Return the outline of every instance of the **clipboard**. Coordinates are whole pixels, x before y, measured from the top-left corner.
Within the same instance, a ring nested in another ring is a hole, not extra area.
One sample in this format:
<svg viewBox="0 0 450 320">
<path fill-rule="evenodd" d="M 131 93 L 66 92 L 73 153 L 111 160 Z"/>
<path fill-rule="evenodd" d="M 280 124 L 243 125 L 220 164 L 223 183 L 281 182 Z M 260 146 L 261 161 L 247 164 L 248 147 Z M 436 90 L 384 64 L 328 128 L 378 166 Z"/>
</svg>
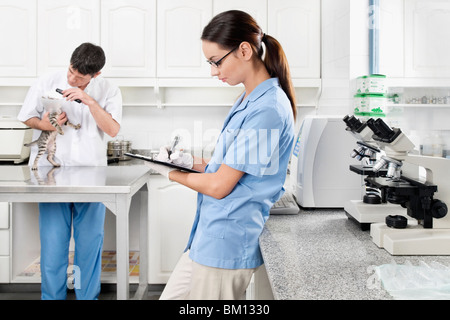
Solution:
<svg viewBox="0 0 450 320">
<path fill-rule="evenodd" d="M 134 158 L 140 159 L 146 161 L 152 162 L 153 163 L 162 165 L 173 168 L 179 170 L 192 173 L 200 173 L 200 172 L 195 170 L 186 168 L 181 166 L 176 165 L 172 163 L 162 161 L 154 160 L 150 157 L 137 154 L 129 153 L 124 153 L 124 155 Z"/>
</svg>

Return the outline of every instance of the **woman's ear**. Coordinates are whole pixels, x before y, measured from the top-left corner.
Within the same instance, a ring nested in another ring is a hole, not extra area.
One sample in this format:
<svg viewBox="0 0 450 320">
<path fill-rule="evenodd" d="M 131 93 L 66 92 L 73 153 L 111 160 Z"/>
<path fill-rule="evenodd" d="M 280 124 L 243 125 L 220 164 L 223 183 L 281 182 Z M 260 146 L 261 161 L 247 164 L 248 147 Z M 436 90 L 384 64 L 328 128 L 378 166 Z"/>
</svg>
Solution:
<svg viewBox="0 0 450 320">
<path fill-rule="evenodd" d="M 251 45 L 247 42 L 245 41 L 241 43 L 238 49 L 238 51 L 239 57 L 240 57 L 245 60 L 249 60 L 252 58 L 253 52 Z"/>
</svg>

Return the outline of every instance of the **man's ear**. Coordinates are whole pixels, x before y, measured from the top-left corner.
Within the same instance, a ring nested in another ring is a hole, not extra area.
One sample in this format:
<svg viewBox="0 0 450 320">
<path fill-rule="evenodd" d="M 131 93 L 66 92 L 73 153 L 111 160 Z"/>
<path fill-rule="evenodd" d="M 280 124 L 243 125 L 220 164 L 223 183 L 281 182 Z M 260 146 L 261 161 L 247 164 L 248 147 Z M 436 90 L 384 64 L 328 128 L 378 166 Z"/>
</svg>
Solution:
<svg viewBox="0 0 450 320">
<path fill-rule="evenodd" d="M 95 78 L 101 74 L 101 71 L 98 72 L 92 77 Z"/>
</svg>

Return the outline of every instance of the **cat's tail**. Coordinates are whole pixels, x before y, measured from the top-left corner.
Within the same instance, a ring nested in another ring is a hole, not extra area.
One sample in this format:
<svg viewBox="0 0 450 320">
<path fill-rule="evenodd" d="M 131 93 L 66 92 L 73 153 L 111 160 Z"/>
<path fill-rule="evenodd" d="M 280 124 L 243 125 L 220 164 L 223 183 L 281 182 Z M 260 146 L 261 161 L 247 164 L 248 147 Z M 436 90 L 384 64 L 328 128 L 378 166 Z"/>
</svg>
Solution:
<svg viewBox="0 0 450 320">
<path fill-rule="evenodd" d="M 24 144 L 24 146 L 29 147 L 37 143 L 39 141 L 37 140 L 31 142 L 30 143 Z"/>
</svg>

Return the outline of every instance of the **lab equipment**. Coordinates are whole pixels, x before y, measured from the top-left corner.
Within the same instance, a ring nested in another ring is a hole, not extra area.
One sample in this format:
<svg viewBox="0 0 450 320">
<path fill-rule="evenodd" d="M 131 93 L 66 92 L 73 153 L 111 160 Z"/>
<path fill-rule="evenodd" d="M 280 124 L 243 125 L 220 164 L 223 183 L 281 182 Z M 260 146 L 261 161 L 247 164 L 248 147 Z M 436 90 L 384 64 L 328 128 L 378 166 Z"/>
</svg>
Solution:
<svg viewBox="0 0 450 320">
<path fill-rule="evenodd" d="M 306 116 L 298 133 L 291 160 L 290 174 L 293 185 L 293 195 L 300 206 L 306 208 L 343 208 L 346 201 L 351 199 L 360 198 L 361 194 L 361 178 L 348 171 L 349 164 L 358 164 L 357 159 L 349 159 L 348 150 L 354 146 L 354 139 L 346 133 L 344 124 L 341 116 Z"/>
<path fill-rule="evenodd" d="M 367 185 L 379 189 L 381 193 L 381 201 L 384 203 L 388 202 L 405 208 L 408 219 L 406 226 L 400 228 L 390 227 L 384 222 L 378 222 L 370 224 L 370 232 L 372 239 L 376 245 L 384 249 L 393 255 L 450 255 L 450 218 L 447 214 L 448 210 L 447 205 L 450 201 L 450 160 L 440 157 L 432 157 L 412 154 L 414 145 L 404 133 L 398 128 L 390 128 L 381 118 L 370 122 L 367 124 L 373 132 L 372 139 L 385 154 L 371 167 L 374 174 L 365 178 Z M 376 176 L 377 171 L 383 167 L 388 167 L 385 176 Z M 424 168 L 425 175 L 421 174 L 420 168 Z"/>
<path fill-rule="evenodd" d="M 60 93 L 62 95 L 63 94 L 63 90 L 61 89 L 56 89 L 56 92 Z M 74 100 L 75 102 L 79 103 L 83 102 L 79 99 Z"/>
<path fill-rule="evenodd" d="M 10 116 L 0 116 L 0 141 L 2 141 L 0 151 L 0 161 L 12 161 L 17 164 L 23 162 L 29 158 L 30 152 L 30 148 L 25 147 L 24 144 L 31 142 L 32 138 L 33 130 L 21 122 Z"/>
<path fill-rule="evenodd" d="M 365 177 L 382 176 L 386 176 L 388 169 L 379 167 L 377 171 L 373 170 L 374 165 L 377 163 L 377 159 L 382 151 L 376 143 L 373 136 L 377 130 L 374 125 L 375 120 L 371 118 L 366 121 L 361 121 L 354 116 L 346 115 L 343 120 L 347 126 L 346 131 L 353 135 L 356 140 L 356 147 L 351 151 L 350 156 L 361 162 L 356 165 L 350 165 L 350 171 Z M 363 196 L 346 201 L 344 205 L 344 209 L 348 217 L 360 224 L 361 229 L 365 231 L 370 229 L 370 224 L 376 222 L 384 222 L 387 215 L 402 216 L 407 216 L 405 208 L 385 201 L 383 202 L 381 198 L 381 190 L 364 182 Z M 391 164 L 391 173 L 394 168 Z"/>
</svg>

